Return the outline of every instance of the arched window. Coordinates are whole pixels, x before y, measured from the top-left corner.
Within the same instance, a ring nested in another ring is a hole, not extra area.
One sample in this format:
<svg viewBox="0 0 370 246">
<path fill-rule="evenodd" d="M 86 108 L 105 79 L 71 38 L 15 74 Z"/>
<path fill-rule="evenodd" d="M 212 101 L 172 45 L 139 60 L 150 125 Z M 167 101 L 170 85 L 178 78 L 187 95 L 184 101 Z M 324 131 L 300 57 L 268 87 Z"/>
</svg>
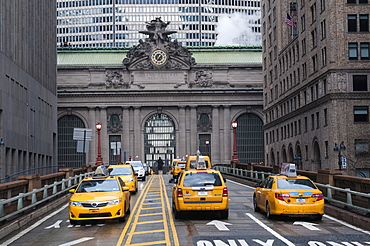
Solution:
<svg viewBox="0 0 370 246">
<path fill-rule="evenodd" d="M 58 165 L 62 165 L 66 167 L 79 168 L 86 164 L 86 154 L 77 152 L 77 141 L 73 140 L 73 136 L 74 128 L 85 128 L 85 126 L 81 119 L 75 116 L 71 115 L 61 117 L 58 121 Z"/>
<path fill-rule="evenodd" d="M 144 135 L 145 157 L 145 162 L 151 166 L 156 166 L 156 162 L 160 156 L 164 163 L 164 167 L 169 166 L 171 161 L 175 156 L 176 151 L 175 130 L 175 126 L 173 121 L 168 115 L 164 114 L 154 114 L 147 120 L 145 124 Z"/>
<path fill-rule="evenodd" d="M 236 121 L 238 123 L 236 132 L 237 136 L 237 150 L 239 161 L 242 163 L 259 163 L 264 161 L 264 152 L 263 129 L 263 122 L 259 117 L 254 114 L 247 113 L 238 117 Z"/>
</svg>

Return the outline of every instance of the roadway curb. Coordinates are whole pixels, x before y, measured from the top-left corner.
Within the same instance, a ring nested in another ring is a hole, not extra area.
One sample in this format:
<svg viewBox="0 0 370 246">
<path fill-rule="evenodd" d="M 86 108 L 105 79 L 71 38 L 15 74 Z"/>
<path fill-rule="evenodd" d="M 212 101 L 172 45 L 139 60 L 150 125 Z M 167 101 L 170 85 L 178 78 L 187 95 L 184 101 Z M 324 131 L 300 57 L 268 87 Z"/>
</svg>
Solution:
<svg viewBox="0 0 370 246">
<path fill-rule="evenodd" d="M 362 216 L 352 212 L 325 203 L 325 214 L 329 215 L 343 221 L 361 228 L 366 230 L 370 230 L 370 217 L 368 217 Z"/>
<path fill-rule="evenodd" d="M 18 219 L 5 225 L 0 228 L 0 239 L 1 239 L 17 230 L 31 222 L 32 220 L 39 219 L 39 217 L 41 217 L 45 214 L 54 210 L 69 201 L 70 196 L 71 195 L 67 194 L 62 197 L 40 208 L 29 214 L 25 215 Z"/>
</svg>

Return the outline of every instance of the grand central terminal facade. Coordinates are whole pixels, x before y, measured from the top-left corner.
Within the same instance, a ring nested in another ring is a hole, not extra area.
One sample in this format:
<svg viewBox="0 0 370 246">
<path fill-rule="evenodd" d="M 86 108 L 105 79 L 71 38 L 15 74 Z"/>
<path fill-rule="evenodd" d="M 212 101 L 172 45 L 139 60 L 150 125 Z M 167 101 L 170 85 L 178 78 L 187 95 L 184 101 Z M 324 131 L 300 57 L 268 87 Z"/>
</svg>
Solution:
<svg viewBox="0 0 370 246">
<path fill-rule="evenodd" d="M 155 167 L 157 161 L 160 156 L 168 167 L 172 158 L 182 157 L 195 154 L 198 150 L 204 155 L 209 154 L 213 163 L 230 163 L 235 148 L 241 163 L 259 163 L 264 161 L 263 125 L 262 52 L 260 47 L 211 47 L 187 48 L 169 37 L 174 31 L 166 31 L 167 24 L 159 18 L 147 23 L 147 30 L 139 31 L 149 36 L 144 40 L 139 40 L 137 45 L 131 48 L 108 49 L 76 48 L 63 47 L 58 49 L 58 165 L 69 167 L 78 167 L 82 165 L 96 163 L 97 155 L 101 155 L 104 164 L 110 164 L 130 158 L 139 160 Z M 73 137 L 76 128 L 85 130 L 91 134 L 91 138 L 86 138 L 85 147 L 77 152 L 77 141 Z M 96 123 L 101 123 L 101 131 L 96 129 Z M 236 121 L 238 127 L 234 130 L 231 124 Z M 236 135 L 236 145 L 232 144 Z"/>
</svg>

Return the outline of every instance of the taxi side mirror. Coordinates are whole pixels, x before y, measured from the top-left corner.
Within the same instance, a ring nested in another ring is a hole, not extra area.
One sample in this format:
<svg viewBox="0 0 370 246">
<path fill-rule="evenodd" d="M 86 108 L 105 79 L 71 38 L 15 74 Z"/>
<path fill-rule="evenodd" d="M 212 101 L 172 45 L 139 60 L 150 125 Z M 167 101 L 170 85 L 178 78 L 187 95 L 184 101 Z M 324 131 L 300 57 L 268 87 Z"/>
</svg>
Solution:
<svg viewBox="0 0 370 246">
<path fill-rule="evenodd" d="M 258 183 L 254 186 L 255 188 L 262 187 L 261 184 L 262 183 Z"/>
<path fill-rule="evenodd" d="M 75 189 L 71 189 L 70 188 L 69 193 L 75 193 Z"/>
<path fill-rule="evenodd" d="M 129 191 L 129 187 L 125 186 L 123 186 L 122 189 L 122 191 Z"/>
</svg>

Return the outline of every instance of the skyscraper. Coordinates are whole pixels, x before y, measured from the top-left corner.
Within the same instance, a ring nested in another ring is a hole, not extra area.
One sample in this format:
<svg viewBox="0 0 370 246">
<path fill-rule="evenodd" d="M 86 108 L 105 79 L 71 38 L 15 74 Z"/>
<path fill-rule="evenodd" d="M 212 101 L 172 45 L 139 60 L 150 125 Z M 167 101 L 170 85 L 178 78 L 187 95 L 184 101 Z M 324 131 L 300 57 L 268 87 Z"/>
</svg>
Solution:
<svg viewBox="0 0 370 246">
<path fill-rule="evenodd" d="M 320 169 L 339 170 L 346 170 L 348 174 L 370 177 L 370 132 L 369 115 L 370 95 L 369 20 L 370 6 L 367 0 L 318 0 L 314 1 L 265 1 L 262 7 L 263 39 L 264 109 L 265 115 L 265 160 L 270 165 L 286 162 L 296 162 L 300 169 L 316 171 Z"/>
<path fill-rule="evenodd" d="M 56 164 L 56 135 L 57 131 L 56 116 L 57 109 L 56 66 L 56 9 L 55 2 L 48 0 L 21 0 L 17 1 L 0 1 L 0 136 L 1 140 L 0 149 L 0 182 L 12 181 L 13 174 L 33 174 L 28 172 L 21 173 L 21 171 L 32 169 L 41 174 L 53 172 L 57 169 L 50 167 Z"/>
<path fill-rule="evenodd" d="M 170 37 L 178 40 L 182 46 L 207 46 L 222 45 L 261 46 L 260 25 L 260 0 L 72 0 L 57 0 L 57 41 L 60 46 L 87 47 L 131 47 L 137 44 L 139 39 L 144 39 L 145 35 L 138 33 L 138 30 L 145 30 L 145 23 L 160 16 L 164 22 L 169 22 L 168 30 L 178 31 Z"/>
</svg>

